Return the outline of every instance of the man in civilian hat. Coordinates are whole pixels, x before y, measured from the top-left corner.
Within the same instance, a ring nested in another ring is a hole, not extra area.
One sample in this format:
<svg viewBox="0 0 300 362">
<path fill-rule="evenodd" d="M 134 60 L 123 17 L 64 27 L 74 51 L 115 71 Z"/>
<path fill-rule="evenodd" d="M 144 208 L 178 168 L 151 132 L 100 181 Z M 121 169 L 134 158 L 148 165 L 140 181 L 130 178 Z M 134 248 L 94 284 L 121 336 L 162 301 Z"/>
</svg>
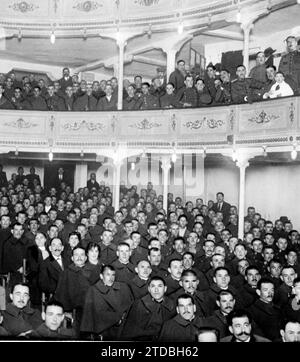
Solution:
<svg viewBox="0 0 300 362">
<path fill-rule="evenodd" d="M 282 72 L 285 78 L 285 80 L 292 88 L 295 94 L 299 94 L 300 82 L 300 53 L 297 47 L 298 47 L 297 40 L 295 36 L 288 36 L 285 40 L 286 42 L 288 53 L 282 56 L 279 66 L 279 72 Z"/>
<path fill-rule="evenodd" d="M 264 50 L 265 59 L 265 63 L 266 67 L 273 66 L 274 60 L 274 55 L 272 54 L 274 54 L 276 50 L 272 49 L 272 47 L 269 47 Z"/>
</svg>

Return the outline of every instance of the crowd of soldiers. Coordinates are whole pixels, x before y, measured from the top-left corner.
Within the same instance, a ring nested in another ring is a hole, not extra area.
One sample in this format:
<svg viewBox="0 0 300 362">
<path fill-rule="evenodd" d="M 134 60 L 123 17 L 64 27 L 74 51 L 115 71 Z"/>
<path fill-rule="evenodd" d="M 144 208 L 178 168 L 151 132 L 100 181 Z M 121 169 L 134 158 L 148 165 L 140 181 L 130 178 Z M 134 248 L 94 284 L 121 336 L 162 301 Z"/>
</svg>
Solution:
<svg viewBox="0 0 300 362">
<path fill-rule="evenodd" d="M 281 58 L 278 71 L 273 64 L 273 53 L 276 51 L 269 47 L 264 51 L 258 52 L 256 56 L 256 65 L 252 68 L 248 77 L 246 77 L 247 70 L 243 64 L 236 66 L 236 73 L 232 74 L 222 67 L 218 69 L 211 63 L 207 66 L 204 78 L 200 77 L 187 71 L 184 60 L 177 60 L 177 67 L 170 75 L 169 79 L 166 78 L 165 69 L 157 67 L 157 75 L 153 78 L 151 83 L 144 81 L 142 75 L 136 75 L 132 83 L 126 78 L 123 82 L 123 110 L 139 110 L 202 107 L 213 105 L 249 103 L 266 99 L 295 95 L 299 95 L 300 79 L 300 54 L 295 36 L 290 36 L 286 39 L 287 51 Z M 11 72 L 6 76 L 0 73 L 0 109 L 6 109 L 50 111 L 110 111 L 117 110 L 119 85 L 116 77 L 106 80 L 96 81 L 89 83 L 84 80 L 79 81 L 77 73 L 71 76 L 69 68 L 64 68 L 62 78 L 47 85 L 44 79 L 36 80 L 34 74 L 22 77 L 22 81 L 17 80 L 15 73 Z"/>
<path fill-rule="evenodd" d="M 0 289 L 0 338 L 105 340 L 114 341 L 162 341 L 173 342 L 198 341 L 287 342 L 300 340 L 300 271 L 299 256 L 300 248 L 299 233 L 285 215 L 273 222 L 265 219 L 253 207 L 249 206 L 244 222 L 244 238 L 238 239 L 238 208 L 226 202 L 222 192 L 217 193 L 215 202 L 211 199 L 205 205 L 201 198 L 184 203 L 181 197 L 168 193 L 168 210 L 163 210 L 163 195 L 157 195 L 151 182 L 137 194 L 137 186 L 120 186 L 120 207 L 116 211 L 112 206 L 112 194 L 109 187 L 97 182 L 94 172 L 86 185 L 75 192 L 64 182 L 47 190 L 43 189 L 33 167 L 27 176 L 19 174 L 13 181 L 7 182 L 5 172 L 0 168 L 0 269 L 2 285 Z"/>
</svg>

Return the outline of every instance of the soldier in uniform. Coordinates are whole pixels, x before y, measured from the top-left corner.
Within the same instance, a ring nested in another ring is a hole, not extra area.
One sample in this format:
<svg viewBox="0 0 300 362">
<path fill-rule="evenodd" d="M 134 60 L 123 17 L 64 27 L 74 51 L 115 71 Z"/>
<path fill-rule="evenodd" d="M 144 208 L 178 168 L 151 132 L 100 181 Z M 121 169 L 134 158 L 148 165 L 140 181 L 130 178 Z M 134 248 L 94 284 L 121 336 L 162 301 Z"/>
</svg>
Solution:
<svg viewBox="0 0 300 362">
<path fill-rule="evenodd" d="M 133 301 L 133 297 L 127 284 L 125 283 L 115 281 L 115 269 L 109 265 L 105 265 L 100 275 L 100 280 L 95 284 L 89 288 L 86 295 L 81 326 L 81 333 L 90 334 L 91 339 L 118 340 L 122 331 L 125 317 Z"/>
<path fill-rule="evenodd" d="M 175 89 L 175 93 L 177 93 L 178 90 L 184 87 L 184 83 L 186 74 L 185 65 L 185 61 L 183 60 L 178 60 L 177 63 L 177 67 L 170 75 L 169 79 L 169 83 L 171 83 L 173 84 Z"/>
<path fill-rule="evenodd" d="M 231 91 L 232 99 L 233 103 L 244 103 L 246 102 L 251 103 L 261 99 L 262 93 L 261 88 L 265 85 L 261 82 L 250 78 L 246 78 L 246 69 L 244 65 L 238 65 L 236 71 L 237 79 L 233 80 L 231 86 Z"/>
<path fill-rule="evenodd" d="M 143 84 L 142 82 L 142 94 L 140 100 L 141 98 L 141 104 L 139 109 L 143 110 L 154 109 L 158 108 L 159 106 L 159 102 L 158 98 L 154 96 L 149 93 L 150 85 L 148 82 L 144 82 Z"/>
<path fill-rule="evenodd" d="M 282 56 L 279 66 L 279 72 L 282 72 L 284 74 L 286 82 L 291 86 L 295 94 L 299 94 L 300 82 L 300 53 L 297 48 L 297 39 L 293 36 L 288 36 L 285 41 L 286 41 L 288 53 Z"/>
<path fill-rule="evenodd" d="M 66 109 L 64 100 L 62 98 L 55 94 L 55 92 L 54 85 L 49 85 L 47 89 L 47 94 L 45 97 L 47 105 L 49 110 L 54 111 L 62 111 Z"/>
<path fill-rule="evenodd" d="M 94 97 L 92 93 L 93 93 L 92 85 L 91 84 L 87 84 L 86 91 L 86 93 L 76 99 L 73 105 L 73 110 L 76 111 L 92 111 L 96 110 L 97 103 L 97 99 Z"/>
</svg>

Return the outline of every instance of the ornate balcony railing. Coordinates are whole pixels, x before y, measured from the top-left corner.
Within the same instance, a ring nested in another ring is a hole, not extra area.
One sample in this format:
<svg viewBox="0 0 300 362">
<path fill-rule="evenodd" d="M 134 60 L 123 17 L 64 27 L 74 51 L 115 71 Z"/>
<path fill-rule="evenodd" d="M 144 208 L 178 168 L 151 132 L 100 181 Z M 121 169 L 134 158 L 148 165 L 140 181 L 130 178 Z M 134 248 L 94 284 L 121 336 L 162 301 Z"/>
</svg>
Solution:
<svg viewBox="0 0 300 362">
<path fill-rule="evenodd" d="M 16 111 L 4 110 L 0 111 L 0 152 L 14 151 L 17 147 L 19 151 L 48 152 L 50 147 L 56 152 L 83 152 L 98 153 L 103 149 L 123 145 L 129 148 L 162 148 L 170 149 L 176 145 L 176 149 L 227 148 L 233 141 L 237 147 L 251 147 L 260 145 L 275 146 L 289 145 L 293 141 L 300 140 L 299 97 L 289 97 L 250 104 L 202 108 L 145 111 L 85 112 L 58 112 Z"/>
</svg>

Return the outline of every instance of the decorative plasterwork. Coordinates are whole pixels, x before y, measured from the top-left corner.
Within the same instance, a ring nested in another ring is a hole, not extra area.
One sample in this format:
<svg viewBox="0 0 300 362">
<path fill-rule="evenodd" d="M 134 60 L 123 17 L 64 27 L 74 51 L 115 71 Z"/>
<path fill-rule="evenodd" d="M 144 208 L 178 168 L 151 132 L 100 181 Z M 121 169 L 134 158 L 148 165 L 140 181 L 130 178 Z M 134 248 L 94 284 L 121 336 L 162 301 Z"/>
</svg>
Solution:
<svg viewBox="0 0 300 362">
<path fill-rule="evenodd" d="M 150 6 L 155 5 L 159 3 L 159 0 L 135 0 L 135 3 L 141 6 L 148 6 L 146 7 Z"/>
<path fill-rule="evenodd" d="M 163 125 L 160 123 L 154 122 L 150 122 L 146 119 L 143 120 L 139 122 L 137 122 L 133 124 L 129 125 L 129 127 L 134 128 L 136 128 L 142 130 L 149 130 L 156 127 L 160 127 Z"/>
<path fill-rule="evenodd" d="M 232 109 L 230 112 L 229 120 L 230 124 L 230 128 L 232 132 L 233 131 L 235 122 L 235 111 Z"/>
<path fill-rule="evenodd" d="M 5 122 L 4 125 L 10 127 L 12 127 L 20 129 L 26 128 L 37 127 L 37 124 L 29 121 L 25 121 L 23 118 L 19 118 L 18 120 L 10 122 Z"/>
<path fill-rule="evenodd" d="M 59 21 L 56 25 L 56 29 L 67 31 L 77 31 L 85 27 L 92 30 L 96 29 L 107 30 L 115 27 L 114 8 L 119 10 L 121 19 L 120 30 L 130 27 L 138 29 L 144 28 L 144 22 L 151 23 L 153 27 L 157 26 L 159 30 L 165 29 L 169 30 L 170 25 L 177 27 L 178 19 L 177 13 L 179 9 L 185 9 L 182 13 L 182 21 L 187 22 L 191 28 L 196 28 L 202 24 L 206 24 L 208 13 L 217 22 L 228 19 L 228 11 L 236 11 L 236 4 L 231 0 L 226 1 L 222 0 L 215 1 L 211 4 L 208 2 L 204 4 L 196 2 L 184 1 L 185 6 L 178 6 L 177 1 L 163 0 L 132 0 L 132 7 L 128 10 L 126 0 L 100 0 L 96 1 L 88 0 L 44 0 L 38 2 L 38 6 L 25 1 L 15 2 L 11 7 L 15 5 L 17 11 L 23 14 L 23 18 L 11 18 L 11 12 L 8 8 L 2 9 L 0 25 L 8 29 L 22 27 L 23 34 L 27 30 L 47 30 L 51 29 L 53 25 L 51 19 L 52 16 L 59 16 Z M 242 9 L 251 6 L 253 11 L 253 7 L 260 9 L 259 0 L 244 0 L 240 5 Z M 90 14 L 94 11 L 97 16 L 91 18 L 85 17 L 79 20 L 76 16 L 77 12 Z M 28 13 L 31 9 L 30 6 L 38 7 L 39 11 L 36 16 L 28 17 Z M 100 6 L 102 11 L 95 12 Z M 273 0 L 274 5 L 280 0 Z"/>
<path fill-rule="evenodd" d="M 257 111 L 256 114 L 254 116 L 248 119 L 249 122 L 254 122 L 258 124 L 265 124 L 270 122 L 279 118 L 279 115 L 269 114 L 263 110 L 258 113 Z"/>
<path fill-rule="evenodd" d="M 84 128 L 88 129 L 90 131 L 94 131 L 103 132 L 104 128 L 104 124 L 100 122 L 95 123 L 95 122 L 83 120 L 78 122 L 76 121 L 72 123 L 67 123 L 63 125 L 63 128 L 68 131 L 79 131 Z"/>
<path fill-rule="evenodd" d="M 115 115 L 112 117 L 111 124 L 112 132 L 115 133 L 117 122 L 118 124 L 118 120 L 116 116 Z"/>
<path fill-rule="evenodd" d="M 98 8 L 103 6 L 103 4 L 95 1 L 86 0 L 88 1 L 80 2 L 78 3 L 73 6 L 73 8 L 78 10 L 89 13 L 88 12 L 97 10 Z"/>
<path fill-rule="evenodd" d="M 34 10 L 39 8 L 40 7 L 34 4 L 30 3 L 29 3 L 25 1 L 21 1 L 23 2 L 14 3 L 11 5 L 9 5 L 9 9 L 10 8 L 15 11 L 23 13 L 25 13 L 29 12 L 34 11 Z"/>
<path fill-rule="evenodd" d="M 221 127 L 225 124 L 225 121 L 221 120 L 216 120 L 212 118 L 203 117 L 202 119 L 194 121 L 189 121 L 184 124 L 185 127 L 191 129 L 191 130 L 195 129 L 199 129 L 206 126 L 211 129 L 213 129 Z"/>
<path fill-rule="evenodd" d="M 289 108 L 289 116 L 291 124 L 293 124 L 293 123 L 295 119 L 295 107 L 293 102 L 291 102 Z"/>
<path fill-rule="evenodd" d="M 173 131 L 176 131 L 176 124 L 177 126 L 176 116 L 177 115 L 173 114 L 171 120 L 171 127 Z"/>
</svg>

